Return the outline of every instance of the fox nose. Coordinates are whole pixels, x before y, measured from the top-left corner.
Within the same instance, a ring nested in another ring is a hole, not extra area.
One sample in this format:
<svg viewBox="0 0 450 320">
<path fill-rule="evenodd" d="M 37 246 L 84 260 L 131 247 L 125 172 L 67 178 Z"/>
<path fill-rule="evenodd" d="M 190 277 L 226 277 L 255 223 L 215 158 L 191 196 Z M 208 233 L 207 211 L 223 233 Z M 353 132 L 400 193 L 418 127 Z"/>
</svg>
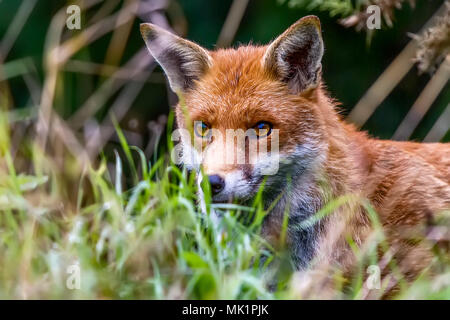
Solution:
<svg viewBox="0 0 450 320">
<path fill-rule="evenodd" d="M 209 175 L 208 177 L 211 187 L 212 194 L 215 195 L 219 193 L 223 190 L 225 186 L 225 182 L 223 178 L 218 175 Z"/>
</svg>

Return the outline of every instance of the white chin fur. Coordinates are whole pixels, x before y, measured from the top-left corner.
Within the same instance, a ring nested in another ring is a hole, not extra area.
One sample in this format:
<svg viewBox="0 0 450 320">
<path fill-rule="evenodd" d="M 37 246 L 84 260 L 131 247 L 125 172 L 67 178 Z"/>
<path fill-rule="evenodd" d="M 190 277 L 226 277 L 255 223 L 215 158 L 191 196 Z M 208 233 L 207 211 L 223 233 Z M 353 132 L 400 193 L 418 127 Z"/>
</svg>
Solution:
<svg viewBox="0 0 450 320">
<path fill-rule="evenodd" d="M 236 170 L 230 173 L 229 173 L 224 177 L 225 181 L 225 188 L 218 194 L 213 197 L 213 201 L 218 202 L 230 201 L 234 199 L 242 199 L 248 197 L 252 191 L 251 187 L 248 180 L 246 180 L 241 170 Z"/>
</svg>

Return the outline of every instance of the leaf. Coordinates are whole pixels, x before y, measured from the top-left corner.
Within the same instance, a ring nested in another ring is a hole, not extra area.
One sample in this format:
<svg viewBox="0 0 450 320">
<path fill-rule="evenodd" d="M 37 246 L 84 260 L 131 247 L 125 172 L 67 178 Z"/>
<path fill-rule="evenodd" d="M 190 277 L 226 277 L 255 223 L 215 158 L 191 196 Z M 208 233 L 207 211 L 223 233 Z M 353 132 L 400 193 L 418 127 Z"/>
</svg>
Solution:
<svg viewBox="0 0 450 320">
<path fill-rule="evenodd" d="M 38 177 L 34 176 L 24 175 L 20 174 L 17 178 L 18 183 L 21 191 L 28 191 L 36 189 L 39 186 L 44 184 L 48 181 L 48 177 L 46 176 L 42 176 Z"/>
<path fill-rule="evenodd" d="M 202 268 L 207 268 L 209 267 L 207 263 L 196 253 L 192 252 L 183 252 L 182 256 L 183 258 L 191 268 L 199 269 Z"/>
</svg>

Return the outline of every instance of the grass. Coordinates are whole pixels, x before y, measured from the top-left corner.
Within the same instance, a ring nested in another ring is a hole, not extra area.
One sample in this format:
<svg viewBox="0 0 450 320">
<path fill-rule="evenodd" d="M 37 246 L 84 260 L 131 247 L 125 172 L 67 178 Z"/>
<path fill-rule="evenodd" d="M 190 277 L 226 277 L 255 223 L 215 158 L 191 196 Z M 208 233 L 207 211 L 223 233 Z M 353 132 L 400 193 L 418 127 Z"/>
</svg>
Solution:
<svg viewBox="0 0 450 320">
<path fill-rule="evenodd" d="M 261 222 L 265 213 L 257 203 L 251 208 L 234 205 L 213 205 L 205 197 L 207 213 L 199 213 L 194 176 L 171 164 L 166 152 L 148 162 L 141 150 L 128 145 L 121 131 L 117 128 L 122 151 L 116 154 L 115 167 L 108 170 L 105 156 L 95 166 L 85 165 L 74 157 L 64 159 L 62 167 L 55 163 L 55 158 L 43 153 L 32 139 L 21 145 L 19 153 L 32 164 L 27 173 L 19 171 L 12 161 L 8 114 L 1 111 L 0 245 L 0 299 L 61 299 L 283 299 L 300 298 L 296 292 L 298 274 L 294 273 L 290 267 L 285 251 L 272 248 L 259 235 Z M 440 276 L 431 278 L 427 272 L 414 283 L 403 288 L 398 298 L 427 298 L 450 299 L 449 274 L 448 264 L 441 264 Z M 360 274 L 346 290 L 341 290 L 342 284 L 336 279 L 335 298 L 362 298 L 364 268 L 361 260 Z M 337 199 L 318 213 L 319 218 L 344 203 L 347 199 Z M 212 210 L 223 213 L 220 220 Z M 382 236 L 373 241 L 378 244 L 384 240 Z M 375 221 L 377 215 L 367 207 Z M 132 187 L 124 189 L 128 182 Z M 338 269 L 334 277 L 338 280 Z"/>
<path fill-rule="evenodd" d="M 136 298 L 141 299 L 186 298 L 206 299 L 215 298 L 247 299 L 254 298 L 273 298 L 274 294 L 267 290 L 260 270 L 256 267 L 259 258 L 271 252 L 261 249 L 265 242 L 258 237 L 256 225 L 245 226 L 238 220 L 242 210 L 227 210 L 220 222 L 214 221 L 212 215 L 201 214 L 197 211 L 194 178 L 162 159 L 149 164 L 140 150 L 131 147 L 121 138 L 133 182 L 131 189 L 123 190 L 121 180 L 124 175 L 122 160 L 117 153 L 114 178 L 110 178 L 105 158 L 95 167 L 82 168 L 75 160 L 71 170 L 79 170 L 79 179 L 62 186 L 61 173 L 56 170 L 51 158 L 39 152 L 36 146 L 29 146 L 32 151 L 32 174 L 27 175 L 17 172 L 10 160 L 7 129 L 3 120 L 2 161 L 0 213 L 0 298 Z M 79 265 L 81 283 L 79 290 L 69 290 L 66 284 L 71 275 L 68 271 L 72 265 Z M 139 156 L 140 173 L 136 172 L 133 153 Z M 75 192 L 76 197 L 71 197 L 71 192 Z"/>
</svg>

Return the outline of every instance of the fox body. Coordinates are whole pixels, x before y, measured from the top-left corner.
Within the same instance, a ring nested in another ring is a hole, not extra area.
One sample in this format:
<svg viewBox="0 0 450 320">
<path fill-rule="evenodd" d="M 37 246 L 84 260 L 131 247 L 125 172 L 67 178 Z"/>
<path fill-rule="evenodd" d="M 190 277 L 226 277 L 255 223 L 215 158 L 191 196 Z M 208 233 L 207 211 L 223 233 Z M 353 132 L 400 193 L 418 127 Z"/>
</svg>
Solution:
<svg viewBox="0 0 450 320">
<path fill-rule="evenodd" d="M 383 229 L 401 264 L 401 271 L 412 278 L 430 262 L 431 256 L 426 245 L 414 243 L 402 232 L 431 221 L 436 213 L 450 209 L 450 145 L 375 140 L 342 120 L 336 110 L 336 103 L 328 96 L 321 79 L 321 59 L 324 51 L 319 19 L 311 15 L 301 19 L 267 46 L 242 46 L 238 48 L 208 51 L 189 41 L 180 38 L 152 24 L 141 24 L 141 31 L 150 52 L 161 65 L 168 77 L 171 87 L 181 98 L 176 110 L 177 124 L 192 133 L 181 140 L 181 159 L 190 169 L 201 170 L 210 179 L 214 201 L 223 202 L 233 200 L 245 202 L 252 198 L 264 184 L 263 197 L 266 207 L 276 203 L 265 218 L 262 232 L 265 237 L 275 243 L 279 239 L 285 212 L 289 212 L 287 241 L 297 268 L 303 271 L 313 265 L 318 267 L 336 265 L 350 272 L 356 261 L 347 240 L 350 236 L 356 245 L 363 246 L 373 229 L 366 209 L 358 202 L 349 201 L 315 223 L 299 228 L 300 224 L 313 216 L 330 201 L 344 195 L 355 195 L 370 202 L 377 213 Z M 259 158 L 244 150 L 244 161 L 224 161 L 227 156 L 236 154 L 236 149 L 247 147 L 251 141 L 258 150 L 264 143 L 270 150 L 276 142 L 277 149 Z M 230 129 L 254 132 L 244 137 L 243 147 L 237 146 L 235 139 L 220 139 L 208 134 L 212 129 L 223 136 Z M 276 172 L 264 175 L 264 169 L 275 157 L 278 164 Z M 198 161 L 190 161 L 192 155 Z"/>
</svg>

